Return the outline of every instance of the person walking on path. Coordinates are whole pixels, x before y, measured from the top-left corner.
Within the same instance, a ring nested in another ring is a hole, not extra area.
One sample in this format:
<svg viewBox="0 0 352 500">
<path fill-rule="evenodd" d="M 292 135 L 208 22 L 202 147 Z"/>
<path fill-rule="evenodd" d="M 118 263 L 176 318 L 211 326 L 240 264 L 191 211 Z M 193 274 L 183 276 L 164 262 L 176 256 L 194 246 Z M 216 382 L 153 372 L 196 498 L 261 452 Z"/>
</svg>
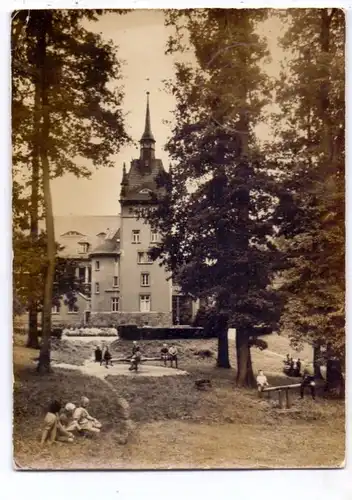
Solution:
<svg viewBox="0 0 352 500">
<path fill-rule="evenodd" d="M 104 359 L 103 357 L 105 364 L 106 368 L 108 368 L 109 363 L 112 367 L 112 356 L 109 350 L 108 346 L 107 346 L 104 353 Z"/>
</svg>

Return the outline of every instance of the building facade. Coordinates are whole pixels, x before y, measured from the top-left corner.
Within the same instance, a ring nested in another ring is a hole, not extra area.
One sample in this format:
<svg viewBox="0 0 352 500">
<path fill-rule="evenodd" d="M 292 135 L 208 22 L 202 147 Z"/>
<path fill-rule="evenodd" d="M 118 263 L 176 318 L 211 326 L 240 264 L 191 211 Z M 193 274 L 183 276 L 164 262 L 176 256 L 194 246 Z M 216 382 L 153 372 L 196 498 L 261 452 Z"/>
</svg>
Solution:
<svg viewBox="0 0 352 500">
<path fill-rule="evenodd" d="M 162 188 L 158 187 L 157 179 L 160 174 L 166 175 L 161 159 L 156 158 L 155 151 L 156 140 L 152 134 L 148 92 L 144 131 L 140 141 L 139 158 L 132 160 L 128 170 L 124 163 L 120 197 L 120 215 L 101 217 L 97 216 L 55 217 L 56 232 L 62 256 L 78 260 L 77 275 L 84 283 L 84 291 L 78 295 L 76 305 L 69 311 L 63 300 L 60 306 L 54 306 L 52 312 L 53 324 L 108 326 L 123 324 L 132 324 L 157 326 L 169 326 L 173 324 L 190 324 L 196 312 L 196 304 L 181 295 L 172 289 L 172 283 L 164 267 L 160 266 L 158 261 L 152 261 L 148 251 L 158 243 L 160 236 L 138 215 L 141 209 L 153 206 L 163 194 Z"/>
</svg>

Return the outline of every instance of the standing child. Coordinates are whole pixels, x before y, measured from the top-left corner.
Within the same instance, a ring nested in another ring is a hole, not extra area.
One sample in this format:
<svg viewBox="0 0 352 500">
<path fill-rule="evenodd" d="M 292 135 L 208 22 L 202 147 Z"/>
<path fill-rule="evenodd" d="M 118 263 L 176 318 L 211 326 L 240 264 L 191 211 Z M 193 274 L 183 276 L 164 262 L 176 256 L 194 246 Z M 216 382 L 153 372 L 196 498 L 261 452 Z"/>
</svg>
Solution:
<svg viewBox="0 0 352 500">
<path fill-rule="evenodd" d="M 109 364 L 112 366 L 112 356 L 109 350 L 108 346 L 107 346 L 104 353 L 104 361 L 107 369 Z"/>
<path fill-rule="evenodd" d="M 101 350 L 100 346 L 96 346 L 96 348 L 94 352 L 95 356 L 95 362 L 99 362 L 101 365 L 102 359 L 102 348 Z"/>
</svg>

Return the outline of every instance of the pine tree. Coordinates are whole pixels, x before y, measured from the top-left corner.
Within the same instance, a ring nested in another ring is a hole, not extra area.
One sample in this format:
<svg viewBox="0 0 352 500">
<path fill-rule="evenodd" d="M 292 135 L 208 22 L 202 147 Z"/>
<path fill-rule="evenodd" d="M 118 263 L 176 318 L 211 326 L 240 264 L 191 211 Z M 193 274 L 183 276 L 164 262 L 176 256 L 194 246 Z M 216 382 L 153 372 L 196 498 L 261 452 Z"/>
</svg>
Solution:
<svg viewBox="0 0 352 500">
<path fill-rule="evenodd" d="M 83 21 L 95 22 L 104 11 L 84 10 L 33 11 L 27 20 L 22 12 L 13 20 L 13 84 L 13 155 L 14 173 L 23 176 L 22 187 L 30 186 L 32 195 L 30 204 L 32 233 L 37 224 L 40 208 L 45 218 L 46 234 L 46 278 L 44 286 L 43 325 L 43 335 L 38 367 L 39 371 L 48 371 L 50 367 L 50 342 L 52 295 L 55 271 L 56 249 L 50 187 L 50 179 L 71 173 L 79 177 L 90 177 L 90 171 L 84 164 L 84 159 L 88 159 L 96 166 L 113 166 L 110 159 L 128 139 L 125 129 L 121 105 L 123 95 L 122 88 L 118 84 L 121 77 L 120 64 L 116 56 L 116 48 L 110 43 L 104 42 L 101 36 L 83 27 Z M 108 85 L 111 80 L 115 81 L 115 88 Z"/>
<path fill-rule="evenodd" d="M 177 36 L 170 40 L 169 49 L 172 53 L 184 50 L 182 37 L 187 37 L 198 64 L 176 63 L 176 79 L 168 84 L 169 91 L 177 98 L 172 136 L 166 147 L 172 159 L 172 166 L 168 178 L 161 180 L 168 190 L 164 202 L 147 217 L 164 237 L 156 253 L 172 273 L 183 292 L 204 300 L 211 299 L 216 312 L 218 336 L 218 366 L 229 368 L 227 329 L 231 326 L 236 328 L 237 385 L 252 385 L 254 380 L 249 349 L 262 326 L 266 332 L 275 330 L 280 314 L 280 301 L 277 293 L 271 286 L 272 276 L 280 259 L 280 253 L 273 241 L 274 231 L 272 219 L 275 191 L 275 181 L 256 141 L 254 129 L 271 94 L 270 82 L 260 69 L 259 62 L 268 55 L 266 45 L 255 31 L 257 23 L 265 19 L 267 10 L 204 9 L 168 13 L 168 24 L 175 26 Z"/>
<path fill-rule="evenodd" d="M 344 61 L 345 28 L 343 11 L 338 9 L 301 9 L 288 11 L 289 26 L 282 40 L 282 46 L 291 54 L 278 86 L 277 99 L 282 111 L 276 118 L 278 140 L 273 155 L 281 166 L 283 191 L 277 219 L 289 259 L 289 268 L 283 275 L 283 286 L 288 298 L 282 321 L 284 328 L 290 333 L 293 343 L 298 344 L 308 340 L 318 347 L 328 343 L 332 352 L 343 361 L 345 349 L 344 314 L 345 263 L 344 258 L 344 135 L 345 126 Z"/>
</svg>

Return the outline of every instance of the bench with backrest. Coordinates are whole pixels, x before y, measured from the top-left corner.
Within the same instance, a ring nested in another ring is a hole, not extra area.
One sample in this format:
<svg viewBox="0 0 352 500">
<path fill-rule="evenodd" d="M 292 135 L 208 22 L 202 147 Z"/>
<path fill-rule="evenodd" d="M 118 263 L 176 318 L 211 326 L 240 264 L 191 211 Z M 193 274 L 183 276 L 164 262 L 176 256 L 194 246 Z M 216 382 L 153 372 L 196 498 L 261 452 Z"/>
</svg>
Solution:
<svg viewBox="0 0 352 500">
<path fill-rule="evenodd" d="M 259 392 L 259 396 L 262 397 L 263 393 L 267 393 L 269 398 L 270 398 L 271 393 L 276 392 L 278 393 L 279 400 L 279 404 L 280 408 L 285 408 L 289 409 L 292 405 L 291 394 L 291 390 L 299 388 L 302 384 L 291 384 L 287 385 L 277 386 L 272 386 L 265 387 Z"/>
</svg>

